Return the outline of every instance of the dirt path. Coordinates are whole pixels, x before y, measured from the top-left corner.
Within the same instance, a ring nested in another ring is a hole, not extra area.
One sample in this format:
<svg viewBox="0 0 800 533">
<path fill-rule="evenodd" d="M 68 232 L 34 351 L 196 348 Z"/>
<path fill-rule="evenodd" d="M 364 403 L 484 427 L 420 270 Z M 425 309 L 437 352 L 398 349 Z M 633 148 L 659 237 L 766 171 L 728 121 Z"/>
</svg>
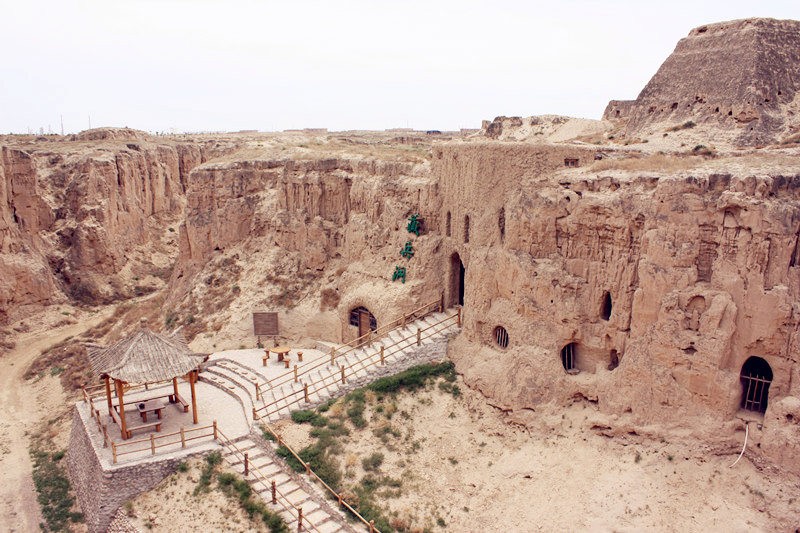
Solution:
<svg viewBox="0 0 800 533">
<path fill-rule="evenodd" d="M 42 519 L 31 476 L 31 464 L 28 452 L 28 433 L 48 414 L 50 406 L 58 406 L 58 402 L 63 402 L 65 397 L 60 385 L 53 379 L 36 384 L 25 380 L 23 376 L 30 363 L 45 349 L 71 336 L 76 336 L 93 327 L 112 314 L 115 308 L 111 306 L 94 315 L 57 329 L 51 329 L 45 326 L 16 338 L 17 347 L 0 358 L 0 431 L 2 437 L 0 444 L 0 515 L 6 531 L 21 532 L 38 532 Z"/>
</svg>

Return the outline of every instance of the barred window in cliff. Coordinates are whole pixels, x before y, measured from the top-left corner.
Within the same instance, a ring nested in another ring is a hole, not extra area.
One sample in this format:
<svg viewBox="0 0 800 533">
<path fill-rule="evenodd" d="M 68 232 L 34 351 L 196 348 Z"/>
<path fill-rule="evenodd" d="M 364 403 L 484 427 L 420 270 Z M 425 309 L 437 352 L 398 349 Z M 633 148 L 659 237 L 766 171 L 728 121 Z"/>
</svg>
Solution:
<svg viewBox="0 0 800 533">
<path fill-rule="evenodd" d="M 446 226 L 445 231 L 447 237 L 451 236 L 451 213 L 448 211 L 446 215 Z"/>
<path fill-rule="evenodd" d="M 565 157 L 564 162 L 565 167 L 577 167 L 579 162 L 579 160 L 574 158 L 566 158 Z"/>
<path fill-rule="evenodd" d="M 753 356 L 747 359 L 742 367 L 740 378 L 742 389 L 742 396 L 741 405 L 742 409 L 763 413 L 766 411 L 768 400 L 768 393 L 771 382 L 773 378 L 773 374 L 770 366 L 763 358 Z"/>
<path fill-rule="evenodd" d="M 576 373 L 579 371 L 577 367 L 577 343 L 569 343 L 561 349 L 561 356 L 562 364 L 568 373 Z"/>
<path fill-rule="evenodd" d="M 500 238 L 501 244 L 504 240 L 505 232 L 505 212 L 504 207 L 501 207 L 498 216 L 498 226 L 500 234 Z"/>
<path fill-rule="evenodd" d="M 507 348 L 509 344 L 509 337 L 507 332 L 505 328 L 501 326 L 497 326 L 494 331 L 494 337 L 496 344 L 502 348 Z"/>
<path fill-rule="evenodd" d="M 609 292 L 606 291 L 604 294 L 602 307 L 601 316 L 603 320 L 609 320 L 612 312 L 612 300 Z"/>
<path fill-rule="evenodd" d="M 464 241 L 465 243 L 469 243 L 469 242 L 470 220 L 468 214 L 464 219 Z"/>
</svg>

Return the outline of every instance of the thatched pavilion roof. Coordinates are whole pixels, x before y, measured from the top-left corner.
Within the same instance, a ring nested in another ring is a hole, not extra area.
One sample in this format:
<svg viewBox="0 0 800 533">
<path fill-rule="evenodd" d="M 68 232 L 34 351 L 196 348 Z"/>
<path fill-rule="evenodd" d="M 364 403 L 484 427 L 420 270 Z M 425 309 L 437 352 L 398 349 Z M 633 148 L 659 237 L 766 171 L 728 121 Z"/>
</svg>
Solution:
<svg viewBox="0 0 800 533">
<path fill-rule="evenodd" d="M 94 373 L 98 376 L 108 375 L 116 380 L 128 383 L 149 383 L 168 380 L 176 377 L 180 377 L 197 368 L 206 355 L 192 353 L 182 335 L 176 334 L 165 336 L 144 328 L 107 347 L 90 347 L 89 356 Z"/>
</svg>

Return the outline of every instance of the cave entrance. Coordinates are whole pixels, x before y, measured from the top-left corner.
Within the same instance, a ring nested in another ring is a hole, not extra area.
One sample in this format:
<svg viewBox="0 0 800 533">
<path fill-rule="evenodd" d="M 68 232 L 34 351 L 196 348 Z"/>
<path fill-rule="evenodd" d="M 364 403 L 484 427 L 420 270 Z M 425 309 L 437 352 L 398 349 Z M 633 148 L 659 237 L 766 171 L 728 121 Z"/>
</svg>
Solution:
<svg viewBox="0 0 800 533">
<path fill-rule="evenodd" d="M 612 301 L 611 296 L 609 292 L 605 292 L 603 297 L 603 301 L 601 313 L 601 318 L 607 321 L 610 319 L 612 311 Z"/>
<path fill-rule="evenodd" d="M 741 407 L 746 410 L 762 413 L 766 411 L 768 400 L 768 392 L 773 376 L 771 368 L 767 362 L 762 358 L 753 356 L 747 359 L 742 367 L 740 378 L 742 386 L 742 396 Z"/>
<path fill-rule="evenodd" d="M 373 314 L 369 310 L 364 307 L 358 307 L 350 310 L 350 317 L 349 321 L 350 325 L 357 326 L 358 328 L 358 338 L 363 337 L 371 331 L 377 331 L 377 322 Z"/>
<path fill-rule="evenodd" d="M 450 272 L 449 291 L 450 297 L 449 302 L 449 306 L 464 305 L 465 285 L 465 268 L 457 252 L 451 256 L 450 263 Z"/>
</svg>

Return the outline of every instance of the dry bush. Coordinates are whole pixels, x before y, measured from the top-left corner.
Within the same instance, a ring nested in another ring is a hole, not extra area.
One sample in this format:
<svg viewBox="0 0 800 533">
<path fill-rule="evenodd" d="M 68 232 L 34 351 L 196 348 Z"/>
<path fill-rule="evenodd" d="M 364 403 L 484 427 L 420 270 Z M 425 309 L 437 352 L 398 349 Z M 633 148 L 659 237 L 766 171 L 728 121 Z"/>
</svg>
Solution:
<svg viewBox="0 0 800 533">
<path fill-rule="evenodd" d="M 91 380 L 92 374 L 90 362 L 85 344 L 76 340 L 68 340 L 52 347 L 46 351 L 39 357 L 34 360 L 26 371 L 25 377 L 29 379 L 48 372 L 52 375 L 59 375 L 62 386 L 67 393 L 78 391 Z"/>
<path fill-rule="evenodd" d="M 590 167 L 592 171 L 618 170 L 639 171 L 655 171 L 672 172 L 691 169 L 702 165 L 702 160 L 695 158 L 675 155 L 659 154 L 654 154 L 639 158 L 617 159 L 604 159 L 596 162 Z"/>
<path fill-rule="evenodd" d="M 392 517 L 389 523 L 391 527 L 395 529 L 400 532 L 405 532 L 409 530 L 410 524 L 408 520 L 404 518 L 400 517 Z"/>
<path fill-rule="evenodd" d="M 332 310 L 336 309 L 340 301 L 340 297 L 339 292 L 332 288 L 324 288 L 320 294 L 321 298 L 320 305 L 320 309 L 323 311 L 328 310 Z"/>
</svg>

